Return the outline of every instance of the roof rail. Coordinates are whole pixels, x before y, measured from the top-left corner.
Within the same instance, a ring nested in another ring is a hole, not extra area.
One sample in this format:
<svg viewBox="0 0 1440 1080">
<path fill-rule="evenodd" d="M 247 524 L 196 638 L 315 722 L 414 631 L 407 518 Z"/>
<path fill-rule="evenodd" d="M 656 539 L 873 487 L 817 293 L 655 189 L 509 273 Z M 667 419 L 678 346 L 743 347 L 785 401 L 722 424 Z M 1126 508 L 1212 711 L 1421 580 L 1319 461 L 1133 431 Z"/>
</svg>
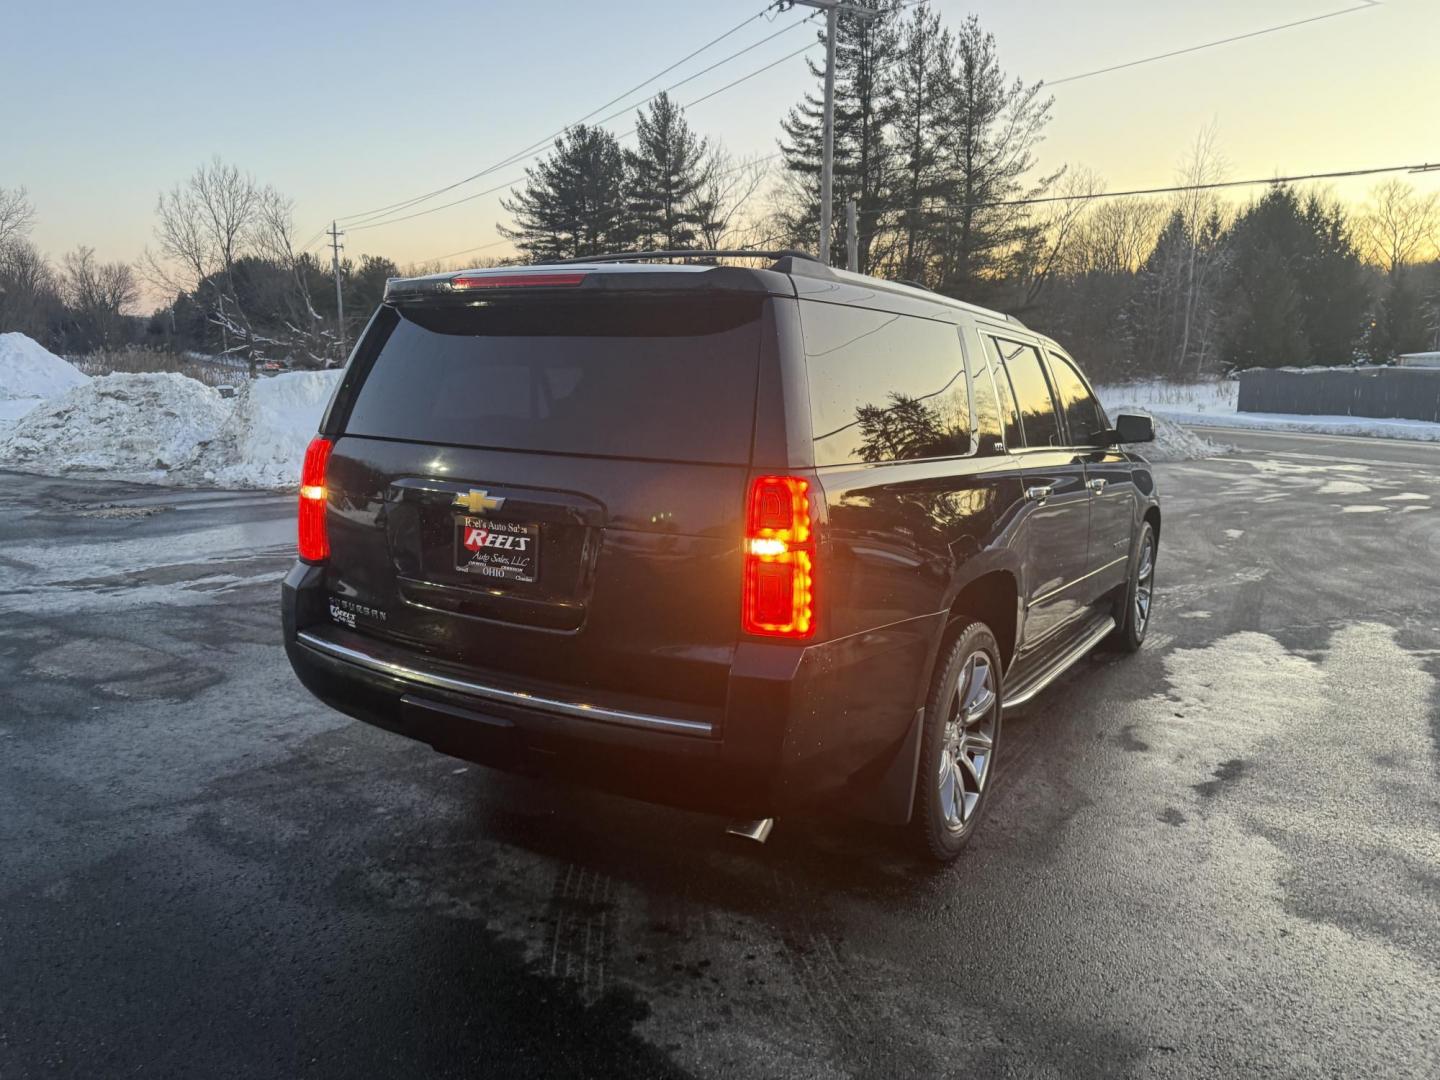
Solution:
<svg viewBox="0 0 1440 1080">
<path fill-rule="evenodd" d="M 777 261 L 787 257 L 816 262 L 820 261 L 813 256 L 801 251 L 789 249 L 773 250 L 743 249 L 676 249 L 633 252 L 618 252 L 556 260 L 547 265 L 555 265 L 608 262 L 635 262 L 666 258 L 695 258 L 699 257 L 720 258 L 763 258 Z"/>
<path fill-rule="evenodd" d="M 916 280 L 900 277 L 886 279 L 899 284 L 929 292 L 936 291 Z"/>
</svg>

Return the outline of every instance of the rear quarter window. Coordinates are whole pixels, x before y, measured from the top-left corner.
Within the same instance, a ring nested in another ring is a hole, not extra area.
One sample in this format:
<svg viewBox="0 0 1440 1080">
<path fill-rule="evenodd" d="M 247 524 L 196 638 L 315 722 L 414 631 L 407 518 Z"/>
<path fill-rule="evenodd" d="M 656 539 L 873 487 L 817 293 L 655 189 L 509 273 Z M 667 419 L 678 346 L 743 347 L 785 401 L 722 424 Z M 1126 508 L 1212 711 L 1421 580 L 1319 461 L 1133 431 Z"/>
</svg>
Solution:
<svg viewBox="0 0 1440 1080">
<path fill-rule="evenodd" d="M 1002 362 L 1002 370 L 1007 374 L 1018 406 L 1025 447 L 1056 447 L 1064 445 L 1059 413 L 1038 349 L 1034 346 L 999 338 L 990 339 Z"/>
<path fill-rule="evenodd" d="M 589 298 L 382 309 L 362 350 L 372 358 L 350 406 L 344 430 L 350 435 L 483 448 L 737 464 L 748 463 L 751 449 L 763 299 L 710 294 L 702 298 Z"/>
<path fill-rule="evenodd" d="M 963 455 L 971 451 L 972 427 L 968 381 L 956 326 L 952 324 L 885 312 L 807 301 L 801 305 L 816 465 L 883 462 Z"/>
<path fill-rule="evenodd" d="M 1102 408 L 1087 386 L 1078 369 L 1068 358 L 1054 351 L 1049 351 L 1050 368 L 1065 416 L 1071 442 L 1076 445 L 1086 446 L 1098 443 L 1103 437 L 1109 426 Z"/>
</svg>

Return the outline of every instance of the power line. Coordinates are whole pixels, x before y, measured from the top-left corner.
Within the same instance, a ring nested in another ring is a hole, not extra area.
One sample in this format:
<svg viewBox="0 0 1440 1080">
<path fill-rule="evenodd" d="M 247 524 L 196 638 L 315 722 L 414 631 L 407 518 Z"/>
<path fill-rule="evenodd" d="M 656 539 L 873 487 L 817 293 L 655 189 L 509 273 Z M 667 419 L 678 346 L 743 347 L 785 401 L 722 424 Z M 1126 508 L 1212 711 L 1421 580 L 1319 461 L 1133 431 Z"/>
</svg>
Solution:
<svg viewBox="0 0 1440 1080">
<path fill-rule="evenodd" d="M 379 220 L 349 226 L 350 231 L 359 231 L 398 223 L 463 204 L 512 186 L 524 178 L 517 178 L 488 189 L 436 206 L 430 207 L 397 217 L 389 217 Z M 820 42 L 812 42 L 733 81 L 692 101 L 683 104 L 682 108 L 690 108 L 717 95 L 760 75 L 789 60 L 816 47 Z M 521 161 L 538 156 L 543 150 L 536 150 L 526 155 L 508 162 L 505 164 L 517 164 Z M 636 128 L 631 128 L 615 137 L 618 139 L 627 137 L 635 132 Z M 602 123 L 630 110 L 628 107 L 600 121 Z"/>
<path fill-rule="evenodd" d="M 733 35 L 772 10 L 770 5 L 653 75 L 594 109 L 578 119 L 510 156 L 460 180 L 419 196 L 373 210 L 348 215 L 339 219 L 358 223 L 355 219 L 368 219 L 418 204 L 530 156 L 531 151 L 544 146 L 576 124 L 582 123 L 620 101 L 625 99 Z M 797 22 L 760 40 L 689 78 L 693 79 L 745 53 L 794 28 Z"/>
<path fill-rule="evenodd" d="M 653 101 L 662 93 L 667 93 L 708 73 L 751 50 L 803 25 L 815 16 L 811 15 L 801 19 L 741 50 L 667 87 L 642 101 L 624 107 L 596 122 L 597 126 Z M 722 88 L 722 91 L 763 72 L 813 47 L 817 43 L 812 43 Z M 686 108 L 706 98 L 702 98 L 681 106 Z M 713 96 L 721 91 L 716 91 L 705 96 Z"/>
<path fill-rule="evenodd" d="M 1055 86 L 1187 54 L 1285 30 L 1380 6 L 1380 0 L 1361 0 L 1360 4 L 1351 7 L 1201 44 L 1154 55 L 1051 81 L 1046 86 Z"/>
<path fill-rule="evenodd" d="M 925 212 L 952 212 L 968 209 L 1031 205 L 1060 202 L 1080 202 L 1102 199 L 1222 189 L 1245 186 L 1286 184 L 1312 180 L 1338 179 L 1398 172 L 1424 172 L 1440 170 L 1440 164 L 1426 163 L 1295 175 L 1127 190 L 1115 192 L 1098 192 L 1075 195 L 1057 195 L 948 205 L 940 208 L 906 207 L 900 211 Z"/>
<path fill-rule="evenodd" d="M 374 220 L 394 211 L 408 208 L 507 166 L 535 157 L 554 139 L 576 124 L 581 123 L 661 77 L 778 7 L 778 0 L 660 72 L 588 113 L 583 117 L 507 158 L 461 180 L 426 194 L 385 207 L 340 218 L 355 228 L 367 228 L 410 219 L 413 215 L 381 221 Z M 662 93 L 668 93 L 809 22 L 814 18 L 813 14 L 786 26 L 638 102 L 625 106 L 595 122 L 598 127 L 623 114 L 653 101 Z M 691 108 L 815 47 L 816 43 L 812 43 L 723 86 L 681 106 Z M 896 13 L 925 4 L 930 0 L 909 0 L 896 8 Z M 441 210 L 481 196 L 476 194 L 432 209 Z M 634 128 L 616 137 L 626 138 Z M 490 194 L 499 188 L 493 188 L 479 194 Z"/>
<path fill-rule="evenodd" d="M 782 156 L 779 151 L 762 157 L 745 159 L 735 166 L 716 174 L 716 179 L 722 179 L 755 167 Z M 434 262 L 481 250 L 493 248 L 509 241 L 503 239 L 461 250 L 416 261 L 422 263 Z M 507 183 L 469 197 L 465 201 L 483 196 L 520 182 L 524 178 L 517 178 Z"/>
<path fill-rule="evenodd" d="M 1440 170 L 1440 164 L 1423 163 L 1410 165 L 1402 165 L 1283 176 L 1126 190 L 1115 192 L 1098 192 L 1075 195 L 1062 195 L 956 204 L 939 207 L 922 206 L 898 208 L 895 212 L 926 212 L 942 217 L 964 210 L 1033 205 L 1061 202 L 1085 202 L 1104 199 L 1223 189 L 1247 186 L 1288 184 L 1305 181 L 1349 178 L 1399 172 L 1421 173 Z M 861 239 L 870 238 L 887 230 L 882 228 L 861 235 Z"/>
<path fill-rule="evenodd" d="M 421 264 L 425 263 L 438 262 L 479 251 L 489 249 L 509 242 L 507 238 L 502 239 L 462 250 L 436 256 L 423 260 L 417 260 Z"/>
<path fill-rule="evenodd" d="M 512 180 L 437 206 L 430 207 L 397 217 L 393 217 L 349 227 L 350 231 L 361 231 L 398 223 L 441 211 L 506 189 L 522 181 L 524 177 L 517 177 Z"/>
</svg>

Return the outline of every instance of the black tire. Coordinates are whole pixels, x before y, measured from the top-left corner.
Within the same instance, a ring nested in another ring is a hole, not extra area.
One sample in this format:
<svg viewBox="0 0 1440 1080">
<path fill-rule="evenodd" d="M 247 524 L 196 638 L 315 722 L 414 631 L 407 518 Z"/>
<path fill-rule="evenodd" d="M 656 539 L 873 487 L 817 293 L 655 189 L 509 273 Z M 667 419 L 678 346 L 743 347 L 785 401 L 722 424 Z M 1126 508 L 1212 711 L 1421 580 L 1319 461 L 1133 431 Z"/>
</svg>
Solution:
<svg viewBox="0 0 1440 1080">
<path fill-rule="evenodd" d="M 961 623 L 942 648 L 927 698 L 912 825 L 922 851 L 939 862 L 951 862 L 968 843 L 982 817 L 995 778 L 995 755 L 999 747 L 1003 717 L 1003 674 L 998 643 L 986 624 L 975 621 Z M 958 711 L 968 693 L 975 720 L 962 726 L 966 734 L 957 741 Z M 993 699 L 981 713 L 984 695 L 976 690 L 982 664 Z M 972 685 L 959 686 L 963 674 Z M 950 785 L 947 797 L 947 769 Z"/>
<path fill-rule="evenodd" d="M 1143 645 L 1153 614 L 1155 564 L 1158 553 L 1158 542 L 1150 521 L 1144 521 L 1137 537 L 1125 588 L 1118 595 L 1115 616 L 1117 627 L 1107 643 L 1120 652 L 1135 653 Z M 1144 598 L 1143 611 L 1139 601 Z"/>
</svg>

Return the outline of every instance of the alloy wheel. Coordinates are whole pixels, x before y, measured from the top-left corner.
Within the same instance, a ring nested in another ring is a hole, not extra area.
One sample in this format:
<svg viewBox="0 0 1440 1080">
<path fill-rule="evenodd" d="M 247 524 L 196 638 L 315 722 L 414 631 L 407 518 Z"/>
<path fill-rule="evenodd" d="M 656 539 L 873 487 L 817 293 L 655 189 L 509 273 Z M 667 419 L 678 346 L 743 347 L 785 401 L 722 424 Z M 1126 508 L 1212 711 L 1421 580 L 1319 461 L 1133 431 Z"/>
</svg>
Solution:
<svg viewBox="0 0 1440 1080">
<path fill-rule="evenodd" d="M 967 659 L 949 702 L 943 737 L 938 776 L 940 803 L 947 825 L 954 831 L 963 828 L 973 817 L 990 773 L 999 713 L 995 671 L 989 656 L 978 651 Z"/>
<path fill-rule="evenodd" d="M 1143 633 L 1147 626 L 1152 602 L 1155 566 L 1153 537 L 1147 533 L 1144 540 L 1136 572 L 1135 605 L 1135 628 L 1138 633 Z"/>
</svg>

